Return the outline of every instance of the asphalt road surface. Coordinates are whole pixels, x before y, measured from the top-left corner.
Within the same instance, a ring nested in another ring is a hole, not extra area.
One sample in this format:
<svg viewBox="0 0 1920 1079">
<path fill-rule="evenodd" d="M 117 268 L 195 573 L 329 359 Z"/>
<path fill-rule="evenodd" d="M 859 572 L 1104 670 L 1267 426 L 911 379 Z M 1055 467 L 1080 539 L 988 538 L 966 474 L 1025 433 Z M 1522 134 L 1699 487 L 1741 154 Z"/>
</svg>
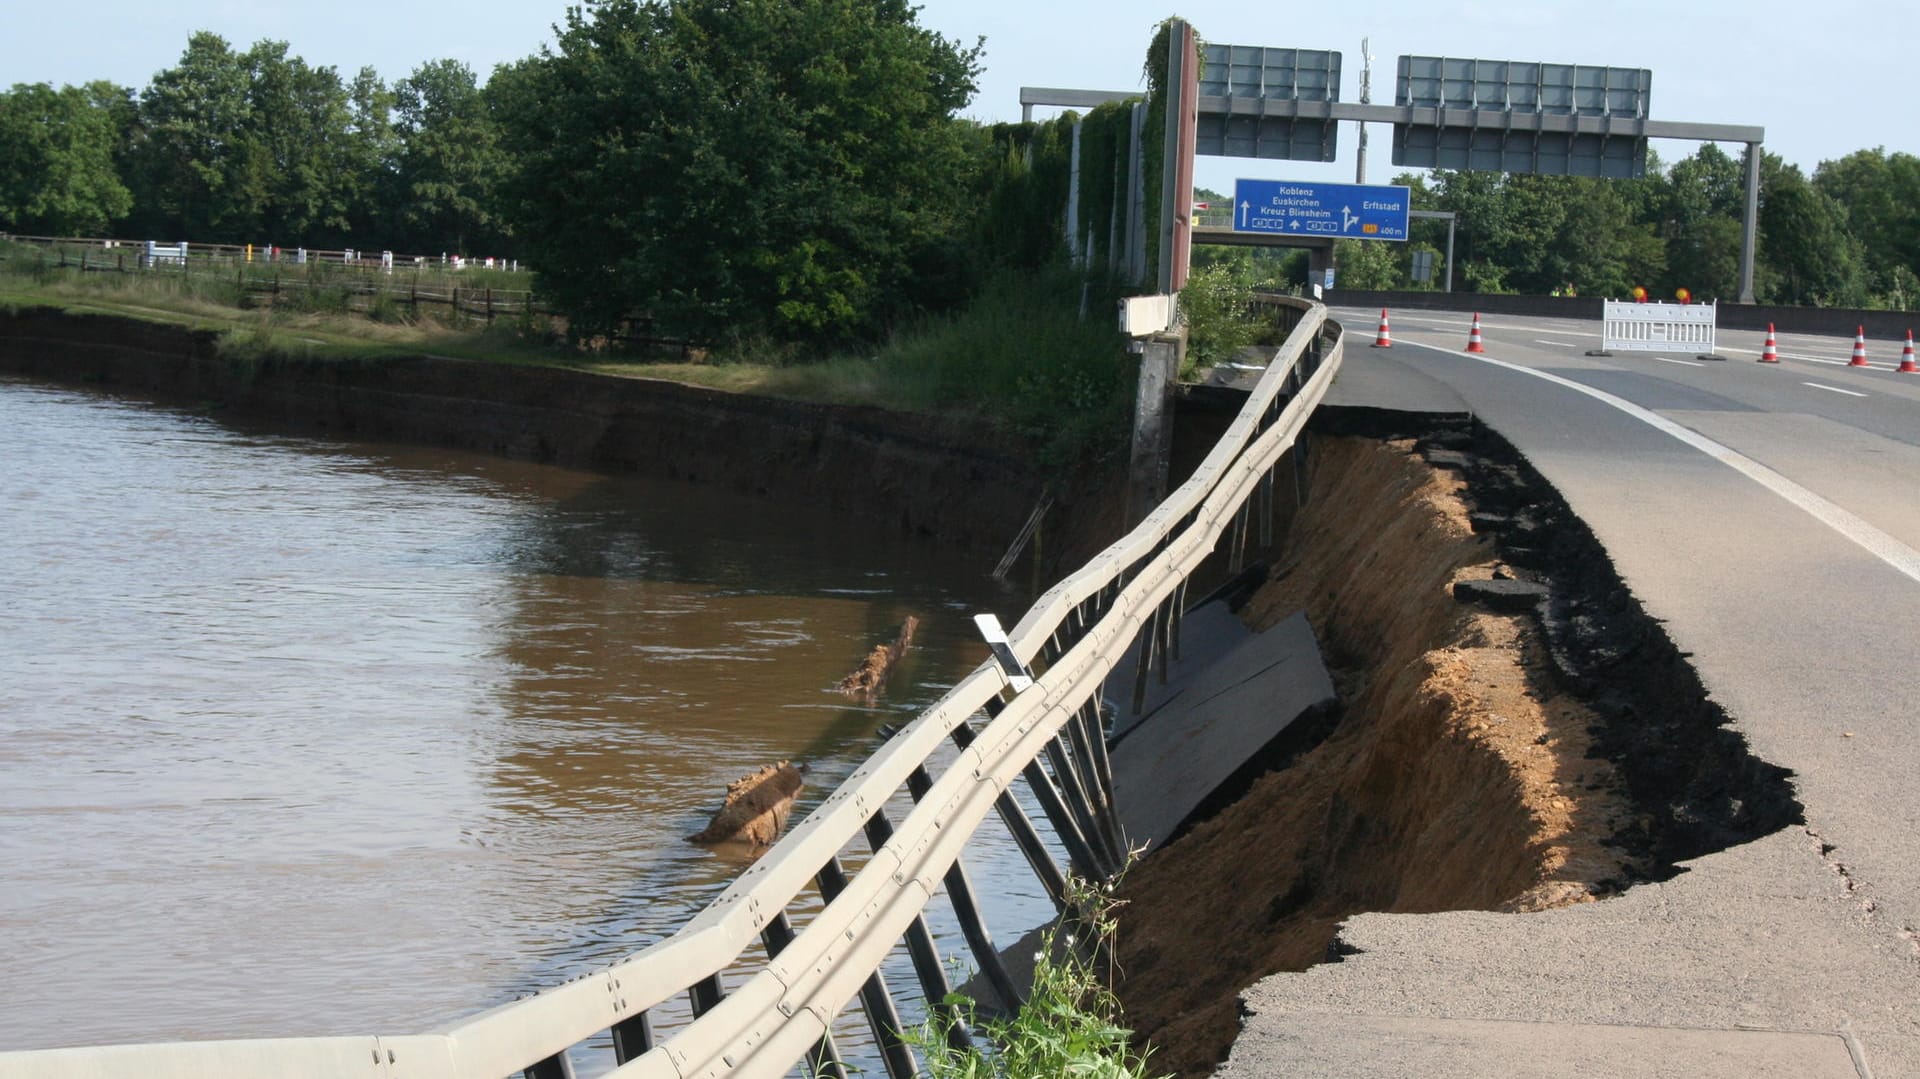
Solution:
<svg viewBox="0 0 1920 1079">
<path fill-rule="evenodd" d="M 1379 310 L 1335 310 L 1350 332 L 1346 363 L 1329 403 L 1473 413 L 1521 450 L 1592 529 L 1647 612 L 1661 621 L 1759 757 L 1792 770 L 1807 824 L 1695 862 L 1679 877 L 1603 902 L 1540 914 L 1361 915 L 1342 934 L 1360 953 L 1303 974 L 1270 977 L 1248 992 L 1249 1019 L 1226 1075 L 1920 1075 L 1920 374 L 1896 373 L 1902 342 L 1869 341 L 1869 369 L 1847 367 L 1853 339 L 1782 334 L 1779 365 L 1758 364 L 1764 334 L 1723 331 L 1714 361 L 1688 350 L 1587 356 L 1600 346 L 1599 322 L 1483 317 L 1484 355 L 1465 354 L 1470 315 L 1443 311 L 1393 313 L 1391 349 L 1372 349 Z"/>
</svg>

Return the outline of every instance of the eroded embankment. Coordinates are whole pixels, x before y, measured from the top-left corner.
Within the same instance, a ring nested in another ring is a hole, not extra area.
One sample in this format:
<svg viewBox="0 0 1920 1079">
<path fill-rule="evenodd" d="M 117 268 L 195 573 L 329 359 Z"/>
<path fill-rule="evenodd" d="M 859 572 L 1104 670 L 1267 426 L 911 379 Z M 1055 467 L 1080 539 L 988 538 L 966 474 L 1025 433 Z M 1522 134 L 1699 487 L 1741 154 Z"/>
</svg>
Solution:
<svg viewBox="0 0 1920 1079">
<path fill-rule="evenodd" d="M 944 546 L 993 557 L 1003 551 L 1033 508 L 1048 477 L 1035 468 L 1032 447 L 980 420 L 749 396 L 668 382 L 615 377 L 577 370 L 425 356 L 362 358 L 315 354 L 236 357 L 221 350 L 219 334 L 130 319 L 34 308 L 0 312 L 0 371 L 221 409 L 222 416 L 336 436 L 441 445 L 599 471 L 634 472 L 753 494 L 810 499 L 886 528 L 938 539 Z M 1062 484 L 1046 527 L 1047 574 L 1096 542 L 1074 532 L 1111 493 L 1098 485 Z M 1097 494 L 1076 503 L 1068 495 L 1091 486 Z"/>
<path fill-rule="evenodd" d="M 1342 710 L 1331 725 L 1274 752 L 1285 764 L 1256 780 L 1245 795 L 1136 867 L 1127 880 L 1120 942 L 1121 994 L 1135 1031 L 1156 1046 L 1155 1070 L 1208 1075 L 1238 1032 L 1237 993 L 1260 977 L 1337 958 L 1337 925 L 1352 913 L 1484 909 L 1526 912 L 1587 900 L 1672 872 L 1672 862 L 1789 824 L 1798 815 L 1782 773 L 1754 760 L 1659 628 L 1639 611 L 1580 522 L 1516 454 L 1484 429 L 1457 427 L 1416 441 L 1326 437 L 1312 444 L 1313 486 L 1268 580 L 1241 612 L 1258 629 L 1305 608 L 1339 684 Z M 1548 598 L 1537 609 L 1506 614 L 1455 600 L 1457 582 L 1509 578 L 1544 584 Z"/>
</svg>

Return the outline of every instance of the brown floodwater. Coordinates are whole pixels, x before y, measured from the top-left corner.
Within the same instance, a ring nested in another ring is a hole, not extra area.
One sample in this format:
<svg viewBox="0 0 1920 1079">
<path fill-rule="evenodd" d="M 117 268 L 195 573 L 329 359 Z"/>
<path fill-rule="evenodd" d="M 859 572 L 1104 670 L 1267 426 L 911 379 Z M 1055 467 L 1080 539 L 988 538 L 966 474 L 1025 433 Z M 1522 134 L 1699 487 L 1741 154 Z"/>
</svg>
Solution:
<svg viewBox="0 0 1920 1079">
<path fill-rule="evenodd" d="M 875 746 L 878 726 L 906 721 L 984 657 L 968 616 L 994 609 L 1010 622 L 1027 600 L 993 586 L 980 564 L 816 508 L 436 449 L 291 438 L 143 402 L 0 378 L 0 980 L 0 1050 L 125 1041 L 423 1031 L 605 964 L 669 933 L 740 872 L 743 856 L 690 845 L 731 779 L 781 758 L 813 766 L 801 812 L 816 804 Z M 1016 854 L 984 849 L 968 864 L 1004 932 L 1038 923 L 1048 908 Z M 877 707 L 854 706 L 829 688 L 910 612 L 924 620 L 916 644 Z"/>
</svg>

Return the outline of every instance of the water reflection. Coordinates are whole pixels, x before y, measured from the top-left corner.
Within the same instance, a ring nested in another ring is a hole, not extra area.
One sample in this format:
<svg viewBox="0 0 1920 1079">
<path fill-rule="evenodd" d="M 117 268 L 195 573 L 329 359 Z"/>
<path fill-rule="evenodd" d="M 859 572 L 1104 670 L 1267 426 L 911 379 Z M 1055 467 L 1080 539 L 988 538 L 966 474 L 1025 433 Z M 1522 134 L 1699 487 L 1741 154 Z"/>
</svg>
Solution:
<svg viewBox="0 0 1920 1079">
<path fill-rule="evenodd" d="M 738 855 L 687 845 L 732 778 L 776 758 L 806 759 L 815 767 L 803 811 L 857 766 L 882 722 L 916 713 L 981 658 L 965 614 L 1021 606 L 968 565 L 809 505 L 780 506 L 683 487 L 439 451 L 290 439 L 151 406 L 0 379 L 0 597 L 0 850 L 0 1049 L 127 1040 L 421 1030 L 608 961 L 668 932 L 739 871 Z M 924 618 L 917 644 L 879 707 L 852 706 L 829 687 L 909 612 Z M 998 884 L 988 864 L 982 890 L 1030 897 L 1031 882 Z"/>
</svg>

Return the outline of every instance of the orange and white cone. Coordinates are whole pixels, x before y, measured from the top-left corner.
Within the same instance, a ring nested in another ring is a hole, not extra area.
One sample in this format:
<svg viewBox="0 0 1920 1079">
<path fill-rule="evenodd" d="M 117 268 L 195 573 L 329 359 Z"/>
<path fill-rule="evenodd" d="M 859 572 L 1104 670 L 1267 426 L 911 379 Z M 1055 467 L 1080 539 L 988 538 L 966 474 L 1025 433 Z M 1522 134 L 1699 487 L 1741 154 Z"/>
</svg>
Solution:
<svg viewBox="0 0 1920 1079">
<path fill-rule="evenodd" d="M 1469 353 L 1484 353 L 1485 349 L 1482 339 L 1479 314 L 1476 312 L 1473 316 L 1468 342 L 1463 351 Z"/>
<path fill-rule="evenodd" d="M 1780 362 L 1778 354 L 1774 324 L 1770 323 L 1766 339 L 1758 362 L 1763 363 L 1776 364 Z"/>
<path fill-rule="evenodd" d="M 1901 373 L 1920 373 L 1920 364 L 1916 364 L 1913 334 L 1909 329 L 1903 350 L 1901 362 L 1896 370 Z"/>
<path fill-rule="evenodd" d="M 1387 310 L 1382 308 L 1376 339 L 1372 347 L 1379 348 L 1391 348 L 1392 344 Z"/>
<path fill-rule="evenodd" d="M 1866 357 L 1863 327 L 1857 327 L 1857 332 L 1850 361 L 1848 367 L 1870 367 Z"/>
</svg>

